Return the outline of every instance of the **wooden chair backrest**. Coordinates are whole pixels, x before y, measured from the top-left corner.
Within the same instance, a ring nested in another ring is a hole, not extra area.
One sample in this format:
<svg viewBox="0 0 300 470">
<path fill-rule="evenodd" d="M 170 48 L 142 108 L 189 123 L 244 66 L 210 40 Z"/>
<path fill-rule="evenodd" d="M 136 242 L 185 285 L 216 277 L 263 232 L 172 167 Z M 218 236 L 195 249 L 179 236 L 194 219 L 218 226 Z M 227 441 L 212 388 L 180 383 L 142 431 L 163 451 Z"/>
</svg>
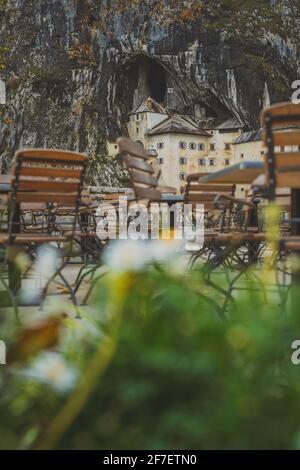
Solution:
<svg viewBox="0 0 300 470">
<path fill-rule="evenodd" d="M 271 200 L 275 199 L 277 187 L 300 188 L 300 104 L 296 105 L 291 102 L 277 104 L 265 109 L 261 116 L 261 123 L 264 130 L 263 136 L 264 144 L 267 149 L 265 153 L 265 169 L 266 183 L 269 188 L 269 196 Z M 283 147 L 289 147 L 288 151 Z"/>
<path fill-rule="evenodd" d="M 188 202 L 203 203 L 207 202 L 208 203 L 214 201 L 214 200 L 218 194 L 224 194 L 230 196 L 234 196 L 235 192 L 236 186 L 232 184 L 222 184 L 200 183 L 198 182 L 199 174 L 195 175 L 189 175 L 187 179 L 187 185 L 185 189 L 185 201 Z"/>
<path fill-rule="evenodd" d="M 158 176 L 155 172 L 153 167 L 149 162 L 149 157 L 141 144 L 134 142 L 128 138 L 124 137 L 117 138 L 117 142 L 120 152 L 129 174 L 130 180 L 135 196 L 136 200 L 146 200 L 150 203 L 161 199 L 161 192 L 157 189 L 159 185 L 158 182 Z"/>
<path fill-rule="evenodd" d="M 85 171 L 86 165 L 88 160 L 86 156 L 77 152 L 49 149 L 30 149 L 26 150 L 21 150 L 16 153 L 14 168 L 14 175 L 12 183 L 12 192 L 11 196 L 17 203 L 50 203 L 75 207 L 79 204 Z"/>
</svg>

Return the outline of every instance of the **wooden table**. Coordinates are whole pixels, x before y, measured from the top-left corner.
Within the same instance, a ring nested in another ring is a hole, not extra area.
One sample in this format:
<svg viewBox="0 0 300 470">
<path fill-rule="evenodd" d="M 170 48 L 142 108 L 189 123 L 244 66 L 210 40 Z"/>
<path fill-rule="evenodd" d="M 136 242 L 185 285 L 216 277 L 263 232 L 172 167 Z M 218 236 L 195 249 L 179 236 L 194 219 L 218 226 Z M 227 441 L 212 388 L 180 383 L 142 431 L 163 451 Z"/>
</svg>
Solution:
<svg viewBox="0 0 300 470">
<path fill-rule="evenodd" d="M 259 162 L 245 161 L 211 174 L 203 177 L 199 177 L 198 181 L 201 183 L 222 184 L 251 184 L 263 171 L 263 163 Z"/>
</svg>

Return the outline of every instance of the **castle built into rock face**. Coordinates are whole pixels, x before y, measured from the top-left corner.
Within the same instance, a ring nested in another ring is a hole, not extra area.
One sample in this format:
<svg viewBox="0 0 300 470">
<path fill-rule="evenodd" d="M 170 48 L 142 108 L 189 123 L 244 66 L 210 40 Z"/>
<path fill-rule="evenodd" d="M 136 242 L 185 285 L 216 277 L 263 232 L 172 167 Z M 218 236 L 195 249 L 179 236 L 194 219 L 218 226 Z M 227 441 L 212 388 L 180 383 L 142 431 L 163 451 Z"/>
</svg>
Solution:
<svg viewBox="0 0 300 470">
<path fill-rule="evenodd" d="M 162 185 L 175 187 L 179 191 L 184 186 L 189 174 L 194 173 L 207 173 L 214 172 L 243 161 L 262 161 L 264 153 L 260 131 L 244 132 L 244 126 L 235 118 L 231 118 L 224 121 L 214 118 L 210 118 L 197 122 L 194 117 L 170 112 L 165 107 L 150 97 L 129 113 L 128 128 L 129 135 L 132 140 L 141 143 L 153 159 L 153 163 L 161 172 L 160 181 Z M 117 146 L 108 143 L 108 150 L 111 155 L 118 153 Z M 239 190 L 242 194 L 247 188 L 240 187 Z"/>
</svg>

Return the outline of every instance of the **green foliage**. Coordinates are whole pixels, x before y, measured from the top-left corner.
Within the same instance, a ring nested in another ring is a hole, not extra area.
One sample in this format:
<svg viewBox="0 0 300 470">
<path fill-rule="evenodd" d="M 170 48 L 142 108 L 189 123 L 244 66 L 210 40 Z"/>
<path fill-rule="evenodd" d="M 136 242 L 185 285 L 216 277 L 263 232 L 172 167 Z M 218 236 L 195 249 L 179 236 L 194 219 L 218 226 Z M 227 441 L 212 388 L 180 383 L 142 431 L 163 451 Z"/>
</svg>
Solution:
<svg viewBox="0 0 300 470">
<path fill-rule="evenodd" d="M 112 157 L 106 154 L 102 153 L 100 154 L 99 153 L 90 156 L 88 169 L 87 170 L 86 181 L 89 185 L 94 186 L 127 187 L 129 186 L 129 180 L 128 175 L 124 169 L 120 160 L 116 157 Z"/>
<path fill-rule="evenodd" d="M 69 367 L 77 370 L 81 377 L 81 386 L 63 394 L 54 390 L 49 381 L 41 383 L 22 374 L 40 355 L 25 360 L 12 368 L 9 376 L 4 368 L 0 369 L 1 448 L 67 448 L 122 449 L 287 448 L 299 448 L 300 391 L 299 368 L 291 363 L 291 344 L 300 335 L 300 322 L 296 311 L 287 308 L 284 315 L 279 307 L 278 297 L 274 294 L 267 302 L 262 290 L 252 281 L 245 284 L 249 290 L 242 290 L 228 312 L 226 321 L 220 317 L 216 305 L 221 302 L 221 294 L 205 284 L 201 270 L 179 276 L 162 270 L 148 269 L 141 273 L 112 275 L 99 283 L 93 304 L 95 312 L 78 321 L 66 320 L 60 342 L 56 349 Z M 48 429 L 55 429 L 57 437 L 49 439 Z M 14 330 L 10 328 L 8 335 L 15 336 Z M 225 284 L 220 276 L 219 286 Z"/>
<path fill-rule="evenodd" d="M 197 284 L 201 286 L 201 280 L 195 276 L 185 279 L 178 279 L 158 274 L 145 274 L 136 278 L 126 302 L 117 352 L 94 394 L 72 430 L 65 437 L 62 446 L 73 448 L 80 443 L 85 448 L 165 449 L 242 448 L 293 448 L 298 446 L 300 409 L 299 400 L 300 386 L 298 369 L 290 363 L 291 343 L 299 334 L 299 320 L 292 317 L 288 320 L 280 315 L 275 301 L 267 306 L 260 295 L 254 296 L 251 291 L 242 295 L 236 307 L 232 309 L 230 319 L 225 322 L 219 320 L 212 304 L 205 297 L 197 295 Z"/>
</svg>

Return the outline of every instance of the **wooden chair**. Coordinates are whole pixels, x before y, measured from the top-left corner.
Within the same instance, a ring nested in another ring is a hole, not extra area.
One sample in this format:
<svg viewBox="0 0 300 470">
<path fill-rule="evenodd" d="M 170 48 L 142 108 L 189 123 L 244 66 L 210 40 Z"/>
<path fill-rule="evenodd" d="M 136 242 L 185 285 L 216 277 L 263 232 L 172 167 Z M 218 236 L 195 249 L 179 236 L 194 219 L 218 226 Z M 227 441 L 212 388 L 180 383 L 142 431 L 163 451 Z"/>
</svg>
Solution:
<svg viewBox="0 0 300 470">
<path fill-rule="evenodd" d="M 232 206 L 233 208 L 232 200 L 223 198 L 223 206 L 221 210 L 215 204 L 216 199 L 221 196 L 234 196 L 235 192 L 235 185 L 229 184 L 207 184 L 199 183 L 199 178 L 198 174 L 192 174 L 188 176 L 184 195 L 185 199 L 185 203 L 192 203 L 193 205 L 200 204 L 204 204 L 205 218 L 205 223 L 206 229 L 214 229 L 219 232 L 219 231 L 224 232 L 226 223 L 229 224 L 232 213 Z M 226 219 L 226 215 L 228 215 L 227 220 Z"/>
<path fill-rule="evenodd" d="M 271 202 L 276 204 L 280 209 L 278 224 L 279 224 L 280 233 L 283 234 L 289 233 L 291 230 L 291 188 L 276 188 L 275 200 Z M 259 228 L 262 233 L 265 229 L 265 213 L 266 209 L 270 203 L 268 199 L 268 187 L 266 184 L 266 179 L 264 174 L 262 174 L 253 181 L 251 190 L 249 190 L 249 196 L 255 197 L 258 202 L 259 216 Z"/>
<path fill-rule="evenodd" d="M 271 202 L 278 202 L 278 191 L 281 188 L 287 188 L 291 190 L 291 237 L 282 237 L 281 242 L 281 246 L 288 248 L 292 244 L 293 250 L 300 251 L 300 104 L 297 105 L 290 102 L 274 105 L 264 110 L 261 117 L 262 124 L 264 128 L 263 140 L 267 150 L 265 154 L 265 184 L 266 188 L 265 195 Z"/>
<path fill-rule="evenodd" d="M 189 176 L 185 194 L 185 203 L 204 204 L 205 214 L 204 246 L 199 252 L 192 255 L 190 263 L 192 267 L 199 257 L 206 262 L 213 259 L 212 266 L 221 265 L 225 262 L 230 265 L 229 256 L 235 256 L 239 246 L 244 250 L 243 245 L 249 241 L 244 239 L 249 237 L 249 231 L 253 229 L 250 225 L 253 213 L 257 209 L 251 200 L 235 198 L 236 185 L 232 183 L 228 183 L 200 182 L 199 174 Z M 244 252 L 242 257 L 245 258 Z"/>
<path fill-rule="evenodd" d="M 159 188 L 159 174 L 155 172 L 153 166 L 148 162 L 149 158 L 145 150 L 140 144 L 136 143 L 125 137 L 119 137 L 117 141 L 120 151 L 129 174 L 130 182 L 134 192 L 135 200 L 144 203 L 147 207 L 153 202 L 161 201 L 161 192 Z"/>
<path fill-rule="evenodd" d="M 50 149 L 30 149 L 17 151 L 15 158 L 11 188 L 9 195 L 9 205 L 10 217 L 7 238 L 5 242 L 8 246 L 19 245 L 25 246 L 34 257 L 37 247 L 45 243 L 55 243 L 60 249 L 63 262 L 46 285 L 43 294 L 44 298 L 50 282 L 58 275 L 70 293 L 73 302 L 76 306 L 76 299 L 72 289 L 62 272 L 71 256 L 75 236 L 81 233 L 80 226 L 80 205 L 85 173 L 88 159 L 85 155 L 75 152 Z M 30 226 L 24 227 L 22 221 L 22 210 L 28 212 L 42 209 L 47 221 L 41 226 L 30 230 Z M 59 222 L 59 214 L 55 211 L 62 206 L 70 208 L 67 219 L 63 217 Z"/>
<path fill-rule="evenodd" d="M 133 201 L 130 202 L 135 205 L 138 210 L 138 206 L 147 208 L 150 207 L 152 203 L 161 203 L 166 204 L 170 207 L 177 203 L 183 204 L 184 200 L 183 195 L 176 195 L 176 188 L 170 187 L 164 187 L 159 185 L 160 171 L 156 172 L 154 168 L 149 162 L 149 156 L 141 145 L 125 137 L 120 137 L 117 140 L 121 155 L 129 175 L 131 185 L 134 194 Z M 170 215 L 170 228 L 174 227 L 174 214 L 171 210 Z M 137 210 L 136 211 L 137 214 L 142 213 Z M 150 217 L 147 221 L 150 222 Z"/>
</svg>

